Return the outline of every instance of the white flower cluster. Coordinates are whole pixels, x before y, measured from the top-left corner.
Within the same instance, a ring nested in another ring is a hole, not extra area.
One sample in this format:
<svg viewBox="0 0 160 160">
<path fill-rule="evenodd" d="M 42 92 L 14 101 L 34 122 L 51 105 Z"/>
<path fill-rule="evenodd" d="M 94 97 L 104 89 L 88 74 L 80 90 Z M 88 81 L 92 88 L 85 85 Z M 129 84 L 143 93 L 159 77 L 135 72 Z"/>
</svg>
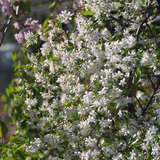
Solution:
<svg viewBox="0 0 160 160">
<path fill-rule="evenodd" d="M 24 34 L 26 41 L 27 42 L 31 44 L 32 46 L 32 44 L 36 44 L 38 40 L 37 35 L 33 34 L 33 32 L 29 32 L 31 31 L 27 32 Z"/>
<path fill-rule="evenodd" d="M 151 79 L 146 80 L 152 71 L 158 71 L 158 64 L 156 60 L 157 54 L 155 46 L 156 40 L 151 44 L 144 46 L 137 45 L 138 41 L 136 36 L 144 36 L 145 41 L 148 37 L 144 34 L 140 35 L 137 34 L 138 26 L 144 18 L 140 13 L 147 5 L 128 0 L 124 4 L 123 1 L 113 2 L 110 0 L 82 0 L 81 4 L 84 11 L 72 13 L 68 11 L 64 11 L 56 18 L 62 23 L 69 23 L 73 17 L 75 23 L 72 30 L 65 32 L 62 27 L 51 20 L 48 22 L 47 34 L 43 32 L 39 33 L 42 37 L 46 37 L 44 43 L 40 49 L 40 52 L 28 56 L 27 64 L 21 70 L 21 75 L 25 74 L 25 79 L 19 80 L 17 88 L 22 91 L 20 96 L 24 99 L 25 103 L 22 113 L 26 118 L 25 120 L 27 127 L 35 131 L 31 137 L 35 139 L 26 147 L 26 152 L 40 152 L 49 159 L 64 160 L 80 159 L 83 160 L 100 160 L 104 159 L 115 160 L 121 160 L 126 159 L 130 160 L 145 159 L 149 156 L 156 160 L 160 157 L 159 153 L 160 148 L 158 134 L 159 130 L 158 126 L 160 114 L 160 111 L 153 112 L 151 108 L 159 106 L 158 102 L 151 103 L 154 91 L 151 87 L 156 88 L 158 83 L 154 85 Z M 32 42 L 31 36 L 27 34 L 26 38 L 28 42 Z M 154 121 L 152 118 L 152 114 L 158 118 Z M 26 136 L 27 132 L 21 133 Z M 148 106 L 149 102 L 152 105 Z M 147 97 L 145 100 L 143 96 Z"/>
<path fill-rule="evenodd" d="M 62 11 L 57 17 L 57 19 L 62 23 L 66 23 L 66 24 L 70 22 L 72 19 L 73 13 L 70 12 L 66 10 Z"/>
</svg>

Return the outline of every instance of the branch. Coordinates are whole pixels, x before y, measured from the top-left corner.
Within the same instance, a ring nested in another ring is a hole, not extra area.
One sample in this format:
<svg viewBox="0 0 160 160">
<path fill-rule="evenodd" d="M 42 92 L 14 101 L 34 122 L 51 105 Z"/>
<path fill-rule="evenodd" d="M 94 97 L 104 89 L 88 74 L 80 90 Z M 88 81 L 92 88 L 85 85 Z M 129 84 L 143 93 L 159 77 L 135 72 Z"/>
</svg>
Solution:
<svg viewBox="0 0 160 160">
<path fill-rule="evenodd" d="M 135 97 L 141 109 L 143 110 L 143 109 L 142 105 L 140 101 L 135 94 Z"/>
<path fill-rule="evenodd" d="M 147 21 L 150 16 L 150 14 L 148 14 L 148 15 L 142 22 L 139 26 L 136 33 L 136 38 L 137 42 L 139 42 L 139 38 L 142 28 L 145 22 L 146 24 L 147 22 Z"/>
<path fill-rule="evenodd" d="M 154 89 L 153 93 L 149 100 L 147 104 L 143 110 L 142 115 L 144 115 L 149 107 L 153 99 L 156 94 L 156 93 L 160 86 L 160 82 L 159 77 L 155 77 L 158 78 L 157 81 L 157 85 Z"/>
<path fill-rule="evenodd" d="M 128 82 L 128 88 L 127 86 L 128 90 L 128 98 L 131 98 L 133 95 L 132 91 L 130 89 L 133 84 L 132 85 L 133 77 L 133 71 L 130 71 Z M 134 113 L 135 113 L 135 107 L 132 102 L 128 102 L 128 106 L 126 108 L 129 112 Z"/>
<path fill-rule="evenodd" d="M 9 18 L 4 26 L 3 25 L 2 32 L 2 38 L 0 42 L 0 47 L 2 45 L 7 32 L 11 22 L 12 16 L 9 16 Z"/>
<path fill-rule="evenodd" d="M 156 91 L 155 89 L 147 104 L 143 110 L 142 113 L 142 115 L 146 115 L 145 114 L 151 103 L 156 93 Z"/>
<path fill-rule="evenodd" d="M 151 15 L 149 15 L 151 14 L 147 12 L 148 11 L 151 7 L 152 1 L 154 0 L 151 0 L 150 4 L 149 5 L 146 10 L 146 12 L 147 13 L 149 14 L 144 18 L 144 19 L 139 26 L 137 30 L 136 35 L 137 42 L 139 42 L 139 38 L 142 28 L 145 22 L 146 24 L 147 22 L 147 21 Z"/>
<path fill-rule="evenodd" d="M 150 75 L 147 73 L 147 76 L 151 83 L 151 84 L 154 91 L 156 87 L 155 86 L 152 80 Z"/>
</svg>

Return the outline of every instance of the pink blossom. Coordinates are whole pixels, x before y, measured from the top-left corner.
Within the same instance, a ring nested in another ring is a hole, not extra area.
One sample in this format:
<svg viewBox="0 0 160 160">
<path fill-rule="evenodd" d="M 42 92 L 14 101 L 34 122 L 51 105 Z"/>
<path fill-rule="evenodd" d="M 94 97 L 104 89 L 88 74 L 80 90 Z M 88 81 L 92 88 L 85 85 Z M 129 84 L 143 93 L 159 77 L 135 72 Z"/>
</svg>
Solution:
<svg viewBox="0 0 160 160">
<path fill-rule="evenodd" d="M 17 22 L 16 21 L 13 25 L 16 29 L 20 29 L 20 24 Z"/>
<path fill-rule="evenodd" d="M 11 0 L 0 0 L 1 5 L 7 5 L 5 6 L 9 5 L 10 1 Z"/>
<path fill-rule="evenodd" d="M 30 26 L 32 21 L 32 18 L 27 18 L 24 25 L 26 26 Z"/>
<path fill-rule="evenodd" d="M 27 27 L 21 30 L 20 31 L 19 33 L 15 34 L 15 39 L 19 42 L 17 43 L 21 43 L 21 44 L 26 42 L 25 35 L 25 33 L 29 32 L 33 32 L 40 29 L 41 27 L 41 25 L 37 23 L 39 22 L 35 20 L 33 20 L 30 18 L 29 18 L 25 21 L 24 26 Z"/>
<path fill-rule="evenodd" d="M 13 9 L 11 5 L 10 4 L 10 0 L 0 0 L 0 4 L 2 5 L 2 9 L 1 7 L 3 13 L 6 15 L 13 15 Z"/>
<path fill-rule="evenodd" d="M 2 12 L 6 15 L 13 15 L 13 8 L 9 5 L 5 5 L 3 6 L 2 7 Z"/>
<path fill-rule="evenodd" d="M 49 48 L 50 44 L 49 42 L 44 42 L 46 43 L 43 43 L 42 47 L 45 48 Z"/>
<path fill-rule="evenodd" d="M 25 26 L 29 28 L 31 28 L 29 29 L 35 31 L 39 29 L 40 29 L 40 25 L 39 25 L 37 20 L 32 20 L 32 18 L 28 18 L 25 22 Z"/>
<path fill-rule="evenodd" d="M 15 38 L 18 42 L 19 43 L 25 43 L 25 36 L 24 35 L 25 31 L 23 30 L 22 29 L 19 33 L 15 34 Z"/>
</svg>

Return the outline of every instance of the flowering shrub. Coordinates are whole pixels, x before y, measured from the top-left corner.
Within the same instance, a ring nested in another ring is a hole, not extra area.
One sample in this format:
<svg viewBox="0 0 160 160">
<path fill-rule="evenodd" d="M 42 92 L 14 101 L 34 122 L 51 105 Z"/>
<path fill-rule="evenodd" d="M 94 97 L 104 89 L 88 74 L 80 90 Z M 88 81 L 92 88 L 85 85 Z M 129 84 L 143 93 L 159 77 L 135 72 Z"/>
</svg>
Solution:
<svg viewBox="0 0 160 160">
<path fill-rule="evenodd" d="M 22 159 L 75 160 L 79 159 L 84 160 L 125 160 L 158 160 L 160 156 L 160 137 L 159 133 L 160 129 L 160 96 L 159 92 L 160 84 L 160 69 L 159 26 L 156 24 L 159 17 L 159 4 L 155 1 L 123 1 L 119 0 L 115 1 L 105 0 L 80 0 L 78 4 L 81 8 L 73 11 L 65 10 L 58 14 L 55 18 L 51 17 L 45 21 L 41 30 L 34 34 L 26 34 L 27 41 L 24 45 L 23 51 L 24 53 L 22 62 L 17 62 L 15 65 L 16 77 L 14 86 L 13 83 L 7 91 L 8 96 L 11 98 L 12 115 L 17 126 L 15 134 L 12 138 L 10 143 L 2 148 L 2 156 L 14 159 Z M 12 59 L 16 60 L 16 54 L 14 54 Z M 36 49 L 29 49 L 36 46 Z"/>
</svg>

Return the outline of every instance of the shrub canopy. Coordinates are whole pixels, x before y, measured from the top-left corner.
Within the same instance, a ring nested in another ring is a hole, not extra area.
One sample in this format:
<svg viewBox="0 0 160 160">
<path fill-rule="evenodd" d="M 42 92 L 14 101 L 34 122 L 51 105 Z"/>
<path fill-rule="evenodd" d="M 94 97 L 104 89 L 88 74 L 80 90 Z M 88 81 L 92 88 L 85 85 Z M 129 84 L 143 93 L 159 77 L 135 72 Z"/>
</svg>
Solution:
<svg viewBox="0 0 160 160">
<path fill-rule="evenodd" d="M 78 9 L 72 10 L 64 10 L 55 17 L 49 17 L 44 23 L 39 31 L 34 33 L 28 32 L 25 34 L 26 42 L 23 49 L 23 61 L 17 62 L 17 55 L 13 53 L 13 59 L 16 61 L 15 66 L 16 78 L 14 82 L 6 92 L 11 99 L 11 111 L 17 127 L 15 133 L 7 147 L 3 147 L 3 156 L 12 158 L 21 159 L 77 160 L 77 159 L 86 160 L 140 160 L 144 159 L 151 160 L 158 160 L 160 156 L 160 138 L 159 134 L 160 128 L 160 99 L 159 95 L 160 81 L 160 58 L 159 35 L 160 28 L 158 23 L 159 19 L 159 4 L 155 1 L 106 0 L 82 0 Z"/>
</svg>

